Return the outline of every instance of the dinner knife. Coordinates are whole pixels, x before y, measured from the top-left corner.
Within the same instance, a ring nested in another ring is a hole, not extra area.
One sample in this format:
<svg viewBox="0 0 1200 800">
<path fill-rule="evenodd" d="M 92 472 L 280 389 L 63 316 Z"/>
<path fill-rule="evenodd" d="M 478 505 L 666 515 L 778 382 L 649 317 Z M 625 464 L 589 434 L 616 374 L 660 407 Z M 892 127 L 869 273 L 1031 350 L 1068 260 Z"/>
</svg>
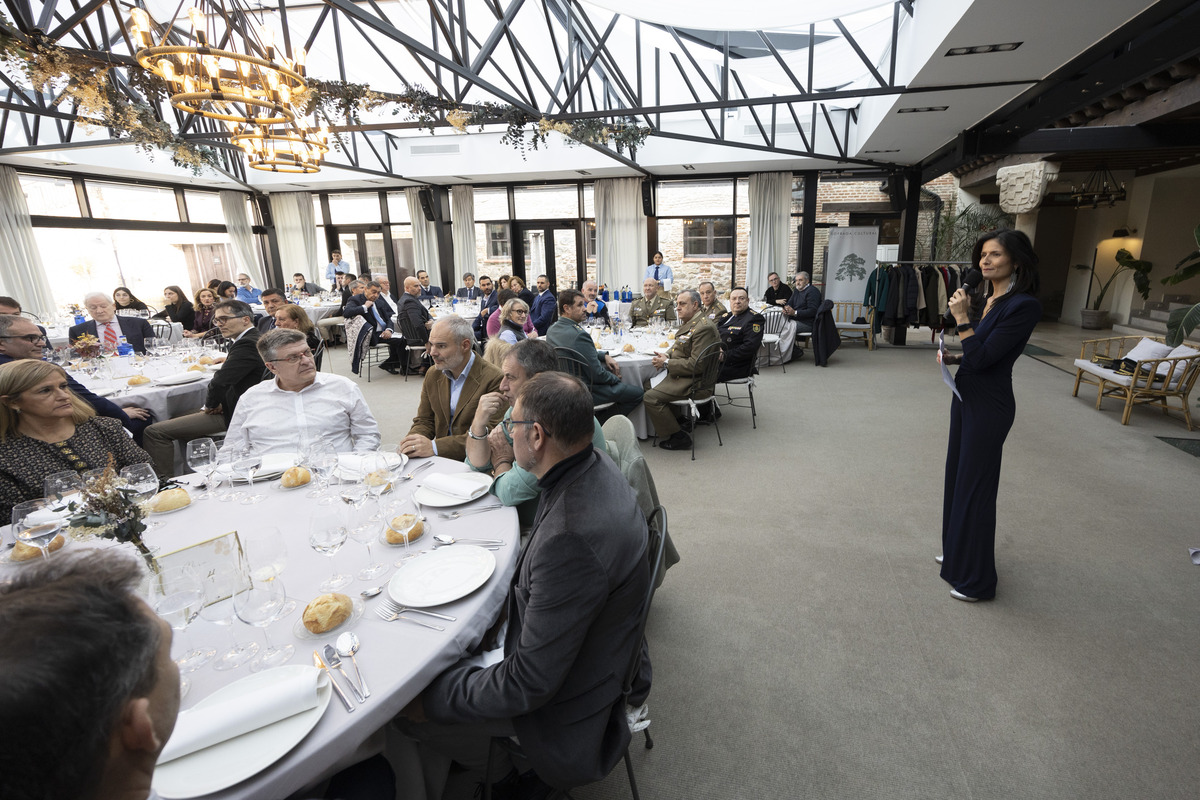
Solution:
<svg viewBox="0 0 1200 800">
<path fill-rule="evenodd" d="M 335 678 L 321 658 L 317 650 L 313 650 L 313 662 L 316 667 L 325 671 L 334 689 L 343 703 L 347 712 L 354 712 L 356 709 L 337 682 Z"/>
</svg>

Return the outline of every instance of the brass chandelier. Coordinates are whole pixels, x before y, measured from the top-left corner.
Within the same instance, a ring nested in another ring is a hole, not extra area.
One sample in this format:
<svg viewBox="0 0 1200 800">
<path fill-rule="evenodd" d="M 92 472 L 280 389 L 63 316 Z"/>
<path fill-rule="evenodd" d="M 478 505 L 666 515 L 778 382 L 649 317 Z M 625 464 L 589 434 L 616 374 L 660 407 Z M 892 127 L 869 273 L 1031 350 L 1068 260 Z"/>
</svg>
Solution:
<svg viewBox="0 0 1200 800">
<path fill-rule="evenodd" d="M 237 126 L 229 122 L 232 142 L 243 150 L 250 166 L 257 170 L 287 173 L 314 173 L 319 171 L 323 157 L 328 151 L 328 130 L 324 125 L 321 129 L 303 128 L 293 123 L 275 127 L 249 126 Z"/>
</svg>

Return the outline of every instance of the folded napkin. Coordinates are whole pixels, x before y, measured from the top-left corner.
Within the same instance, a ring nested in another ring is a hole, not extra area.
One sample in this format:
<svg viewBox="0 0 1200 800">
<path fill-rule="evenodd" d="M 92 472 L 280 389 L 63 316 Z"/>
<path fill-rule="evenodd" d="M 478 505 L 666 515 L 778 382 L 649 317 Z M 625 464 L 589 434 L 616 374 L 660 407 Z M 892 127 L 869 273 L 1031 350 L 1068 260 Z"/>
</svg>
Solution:
<svg viewBox="0 0 1200 800">
<path fill-rule="evenodd" d="M 435 473 L 428 476 L 424 482 L 425 486 L 434 491 L 457 499 L 472 500 L 484 495 L 488 489 L 488 485 L 482 485 L 477 479 L 473 480 L 462 475 Z"/>
<path fill-rule="evenodd" d="M 329 680 L 328 674 L 314 667 L 310 670 L 290 672 L 268 683 L 254 693 L 234 692 L 228 694 L 228 699 L 184 711 L 179 714 L 174 731 L 159 757 L 158 763 L 163 764 L 257 729 L 262 728 L 317 706 L 319 702 L 319 691 Z"/>
</svg>

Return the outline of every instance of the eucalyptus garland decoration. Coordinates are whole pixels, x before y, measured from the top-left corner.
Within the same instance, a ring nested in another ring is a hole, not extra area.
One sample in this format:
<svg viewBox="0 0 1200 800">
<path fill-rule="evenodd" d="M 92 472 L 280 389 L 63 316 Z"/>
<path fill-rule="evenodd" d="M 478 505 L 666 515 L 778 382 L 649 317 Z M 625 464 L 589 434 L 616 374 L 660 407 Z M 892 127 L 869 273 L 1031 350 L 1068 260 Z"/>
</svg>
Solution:
<svg viewBox="0 0 1200 800">
<path fill-rule="evenodd" d="M 158 118 L 150 102 L 136 102 L 118 89 L 111 71 L 117 64 L 62 46 L 38 32 L 22 36 L 14 35 L 7 19 L 0 12 L 0 60 L 24 73 L 34 91 L 50 95 L 50 108 L 68 102 L 79 124 L 109 128 L 117 138 L 125 139 L 150 155 L 156 149 L 168 152 L 173 162 L 198 174 L 204 166 L 220 166 L 217 151 L 177 135 L 168 123 Z M 501 143 L 515 147 L 522 157 L 546 144 L 550 131 L 562 134 L 569 144 L 613 145 L 618 153 L 635 153 L 652 130 L 638 125 L 633 119 L 568 121 L 533 115 L 512 105 L 492 102 L 459 105 L 412 85 L 402 93 L 378 92 L 363 84 L 340 81 L 324 81 L 308 77 L 307 88 L 293 95 L 293 102 L 302 116 L 314 116 L 351 125 L 358 124 L 360 114 L 390 109 L 392 115 L 404 114 L 432 133 L 444 123 L 463 133 L 492 124 L 506 125 Z M 156 105 L 170 97 L 167 85 L 149 71 L 134 67 L 127 69 L 127 80 L 132 89 Z"/>
</svg>

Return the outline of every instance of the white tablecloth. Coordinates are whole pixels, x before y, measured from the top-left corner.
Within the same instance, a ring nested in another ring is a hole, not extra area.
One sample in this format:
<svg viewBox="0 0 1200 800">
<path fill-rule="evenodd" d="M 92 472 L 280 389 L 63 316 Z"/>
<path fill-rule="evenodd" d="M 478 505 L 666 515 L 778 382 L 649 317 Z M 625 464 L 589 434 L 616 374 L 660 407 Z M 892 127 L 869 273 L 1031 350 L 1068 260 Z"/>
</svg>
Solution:
<svg viewBox="0 0 1200 800">
<path fill-rule="evenodd" d="M 68 342 L 69 325 L 52 325 L 47 327 L 48 339 L 48 346 L 55 348 L 66 346 Z M 168 336 L 163 339 L 165 343 L 177 343 L 183 340 L 183 325 L 178 322 L 172 322 Z M 165 322 L 160 320 L 147 320 L 152 323 L 157 322 Z"/>
<path fill-rule="evenodd" d="M 302 307 L 305 311 L 314 325 L 326 317 L 337 313 L 340 307 L 340 303 L 325 304 L 316 306 L 303 302 Z"/>
<path fill-rule="evenodd" d="M 780 338 L 778 352 L 774 347 L 769 350 L 765 345 L 760 348 L 755 365 L 761 370 L 769 366 L 777 366 L 785 364 L 791 360 L 793 347 L 795 343 L 797 323 L 793 318 L 787 318 L 784 322 Z M 759 313 L 766 314 L 782 314 L 782 310 L 760 309 Z"/>
<path fill-rule="evenodd" d="M 203 406 L 208 386 L 212 379 L 212 372 L 196 373 L 200 376 L 195 382 L 179 385 L 161 385 L 156 382 L 134 386 L 128 386 L 128 380 L 135 372 L 134 365 L 125 359 L 113 358 L 95 375 L 88 375 L 82 371 L 71 371 L 72 376 L 94 393 L 109 397 L 113 402 L 122 407 L 137 406 L 149 409 L 154 415 L 156 421 L 163 421 Z M 154 358 L 142 362 L 142 373 L 153 380 L 186 372 L 189 365 L 172 356 L 160 359 Z"/>
</svg>

